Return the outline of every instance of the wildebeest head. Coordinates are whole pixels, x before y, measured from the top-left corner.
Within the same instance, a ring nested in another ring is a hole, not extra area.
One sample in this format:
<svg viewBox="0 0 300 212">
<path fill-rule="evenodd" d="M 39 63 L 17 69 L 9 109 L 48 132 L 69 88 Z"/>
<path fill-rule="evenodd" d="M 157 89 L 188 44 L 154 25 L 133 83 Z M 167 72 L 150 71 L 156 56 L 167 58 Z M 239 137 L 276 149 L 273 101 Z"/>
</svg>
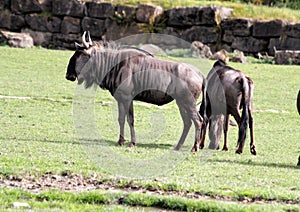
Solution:
<svg viewBox="0 0 300 212">
<path fill-rule="evenodd" d="M 69 63 L 67 68 L 66 79 L 71 81 L 75 81 L 77 79 L 79 84 L 83 83 L 83 79 L 79 77 L 81 71 L 85 65 L 89 60 L 93 51 L 95 51 L 93 42 L 92 41 L 89 32 L 88 35 L 88 43 L 86 40 L 86 33 L 85 31 L 82 37 L 82 44 L 75 43 L 76 49 L 76 50 L 72 57 L 70 58 Z"/>
</svg>

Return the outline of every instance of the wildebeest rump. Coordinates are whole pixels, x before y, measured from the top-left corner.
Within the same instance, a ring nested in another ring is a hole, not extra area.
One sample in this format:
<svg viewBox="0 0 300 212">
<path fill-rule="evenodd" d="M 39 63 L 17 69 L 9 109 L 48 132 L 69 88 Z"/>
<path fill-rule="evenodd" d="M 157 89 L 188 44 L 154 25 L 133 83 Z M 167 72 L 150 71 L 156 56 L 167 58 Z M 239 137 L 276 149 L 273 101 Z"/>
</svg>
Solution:
<svg viewBox="0 0 300 212">
<path fill-rule="evenodd" d="M 252 109 L 252 101 L 254 85 L 252 80 L 241 72 L 227 65 L 222 61 L 218 60 L 214 65 L 207 77 L 207 92 L 206 96 L 207 100 L 202 103 L 200 107 L 200 113 L 204 120 L 201 132 L 201 139 L 200 148 L 204 148 L 205 137 L 207 128 L 209 125 L 209 135 L 211 142 L 209 148 L 218 149 L 222 131 L 223 128 L 224 132 L 224 143 L 223 150 L 228 151 L 227 140 L 227 136 L 229 121 L 229 116 L 232 115 L 238 124 L 239 128 L 238 141 L 238 148 L 235 153 L 242 153 L 246 137 L 248 125 L 249 123 L 251 140 L 250 145 L 250 152 L 255 155 L 256 153 L 254 142 Z M 240 111 L 242 108 L 242 115 L 240 115 Z"/>
<path fill-rule="evenodd" d="M 117 100 L 119 113 L 118 118 L 120 129 L 118 144 L 121 145 L 125 142 L 124 135 L 124 127 L 126 115 L 130 129 L 131 137 L 131 146 L 135 145 L 136 141 L 134 126 L 133 100 L 137 100 L 158 105 L 163 105 L 169 103 L 175 99 L 179 109 L 184 125 L 183 131 L 175 149 L 179 150 L 183 144 L 193 121 L 196 133 L 195 138 L 194 152 L 198 149 L 196 144 L 199 144 L 202 122 L 202 118 L 196 108 L 196 101 L 205 87 L 206 80 L 202 73 L 185 64 L 174 62 L 161 60 L 156 58 L 144 51 L 130 48 L 115 48 L 109 47 L 109 43 L 99 42 L 92 42 L 89 36 L 88 43 L 85 39 L 85 32 L 83 38 L 83 45 L 77 44 L 78 48 L 70 59 L 67 70 L 66 79 L 73 81 L 77 79 L 79 84 L 84 82 L 86 89 L 94 84 L 98 85 L 103 89 L 108 89 L 113 97 Z"/>
</svg>

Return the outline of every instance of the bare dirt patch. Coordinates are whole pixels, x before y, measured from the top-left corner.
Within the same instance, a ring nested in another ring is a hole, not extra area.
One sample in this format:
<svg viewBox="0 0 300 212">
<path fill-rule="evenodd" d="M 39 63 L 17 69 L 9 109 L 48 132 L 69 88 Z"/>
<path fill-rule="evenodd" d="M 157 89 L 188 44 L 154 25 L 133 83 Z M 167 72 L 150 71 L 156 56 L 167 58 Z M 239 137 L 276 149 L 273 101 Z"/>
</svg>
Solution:
<svg viewBox="0 0 300 212">
<path fill-rule="evenodd" d="M 132 192 L 149 194 L 158 195 L 169 195 L 183 197 L 193 199 L 197 199 L 206 200 L 211 199 L 223 201 L 244 203 L 245 204 L 255 203 L 268 204 L 278 203 L 289 204 L 299 204 L 299 201 L 295 200 L 288 200 L 284 201 L 280 200 L 266 200 L 258 197 L 256 198 L 249 198 L 245 196 L 242 196 L 237 199 L 230 197 L 218 195 L 208 195 L 197 192 L 179 191 L 175 191 L 171 190 L 169 191 L 154 187 L 149 187 L 145 188 L 131 183 L 121 186 L 114 185 L 109 182 L 103 183 L 96 174 L 88 178 L 81 175 L 72 173 L 70 171 L 66 171 L 63 173 L 58 175 L 58 174 L 47 173 L 39 177 L 33 176 L 20 177 L 10 176 L 6 177 L 0 176 L 0 188 L 17 188 L 29 191 L 33 193 L 39 193 L 46 190 L 57 189 L 57 190 L 75 192 L 87 191 L 96 190 L 107 190 L 125 192 Z"/>
</svg>

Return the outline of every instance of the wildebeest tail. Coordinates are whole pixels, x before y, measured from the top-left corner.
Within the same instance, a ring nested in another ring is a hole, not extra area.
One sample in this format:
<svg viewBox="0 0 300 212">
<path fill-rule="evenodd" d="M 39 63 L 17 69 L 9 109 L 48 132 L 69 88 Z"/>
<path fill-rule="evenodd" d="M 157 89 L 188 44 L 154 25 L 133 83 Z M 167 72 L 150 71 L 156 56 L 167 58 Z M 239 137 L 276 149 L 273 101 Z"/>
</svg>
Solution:
<svg viewBox="0 0 300 212">
<path fill-rule="evenodd" d="M 242 96 L 241 101 L 242 107 L 241 105 L 242 110 L 242 114 L 241 119 L 239 125 L 239 132 L 238 141 L 238 145 L 243 147 L 245 143 L 246 135 L 247 137 L 247 132 L 249 121 L 249 103 L 250 105 L 249 98 L 249 85 L 247 79 L 244 77 L 242 77 L 240 82 L 241 84 L 241 88 Z"/>
<path fill-rule="evenodd" d="M 299 90 L 297 98 L 297 109 L 300 116 L 300 90 Z"/>
<path fill-rule="evenodd" d="M 208 98 L 207 91 L 207 81 L 205 78 L 202 85 L 202 102 L 200 106 L 199 113 L 203 119 L 202 128 L 205 130 L 207 126 L 208 122 L 207 113 L 207 96 Z M 203 132 L 203 130 L 200 131 Z M 202 135 L 201 136 L 202 138 Z"/>
</svg>

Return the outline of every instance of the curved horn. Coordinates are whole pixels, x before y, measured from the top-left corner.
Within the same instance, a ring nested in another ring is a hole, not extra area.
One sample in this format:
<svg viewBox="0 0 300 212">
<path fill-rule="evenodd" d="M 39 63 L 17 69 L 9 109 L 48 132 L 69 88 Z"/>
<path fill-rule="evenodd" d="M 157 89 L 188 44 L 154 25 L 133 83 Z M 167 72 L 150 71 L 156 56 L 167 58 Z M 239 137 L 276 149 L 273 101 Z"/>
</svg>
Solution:
<svg viewBox="0 0 300 212">
<path fill-rule="evenodd" d="M 82 40 L 84 47 L 89 48 L 89 44 L 90 43 L 86 42 L 86 31 L 84 31 L 82 38 Z"/>
<path fill-rule="evenodd" d="M 88 42 L 91 47 L 93 44 L 93 42 L 90 36 L 90 32 L 88 30 L 88 40 L 89 38 Z"/>
</svg>

